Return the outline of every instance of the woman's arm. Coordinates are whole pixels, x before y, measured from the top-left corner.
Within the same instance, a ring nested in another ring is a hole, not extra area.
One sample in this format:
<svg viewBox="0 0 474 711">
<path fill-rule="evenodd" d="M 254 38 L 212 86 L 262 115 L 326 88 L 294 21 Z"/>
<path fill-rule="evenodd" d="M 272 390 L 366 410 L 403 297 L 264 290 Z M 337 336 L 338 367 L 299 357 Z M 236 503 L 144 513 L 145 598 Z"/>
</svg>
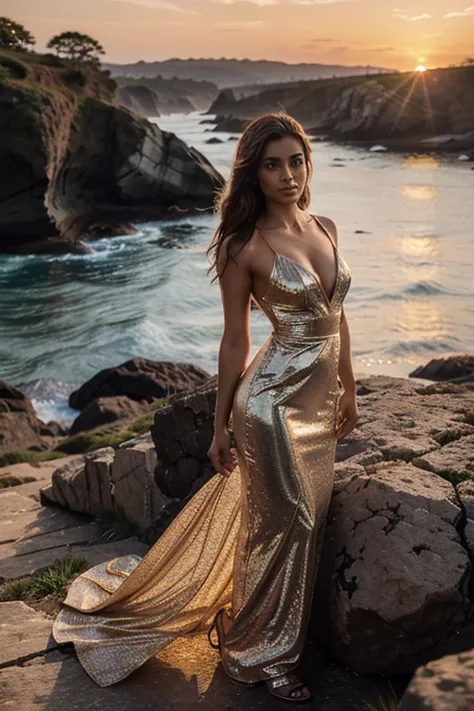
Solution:
<svg viewBox="0 0 474 711">
<path fill-rule="evenodd" d="M 340 325 L 340 351 L 338 367 L 338 374 L 343 386 L 344 390 L 338 401 L 338 410 L 336 420 L 336 435 L 338 440 L 350 433 L 355 425 L 359 417 L 356 395 L 356 387 L 351 356 L 351 347 L 349 325 L 343 308 L 342 310 Z M 337 247 L 338 245 L 338 237 L 336 225 L 330 218 L 322 217 L 321 220 L 330 233 Z"/>
<path fill-rule="evenodd" d="M 230 438 L 228 427 L 235 391 L 245 366 L 250 350 L 250 309 L 252 280 L 250 271 L 241 252 L 233 259 L 229 257 L 224 271 L 222 271 L 226 260 L 227 245 L 225 242 L 220 250 L 217 262 L 217 271 L 221 276 L 219 281 L 224 314 L 224 327 L 219 350 L 217 395 L 214 422 L 214 437 L 208 454 L 217 472 L 226 475 L 230 474 L 235 465 L 230 450 Z"/>
<path fill-rule="evenodd" d="M 356 386 L 351 357 L 351 347 L 349 325 L 343 308 L 340 324 L 340 352 L 338 373 L 343 385 L 345 391 L 355 393 Z"/>
</svg>

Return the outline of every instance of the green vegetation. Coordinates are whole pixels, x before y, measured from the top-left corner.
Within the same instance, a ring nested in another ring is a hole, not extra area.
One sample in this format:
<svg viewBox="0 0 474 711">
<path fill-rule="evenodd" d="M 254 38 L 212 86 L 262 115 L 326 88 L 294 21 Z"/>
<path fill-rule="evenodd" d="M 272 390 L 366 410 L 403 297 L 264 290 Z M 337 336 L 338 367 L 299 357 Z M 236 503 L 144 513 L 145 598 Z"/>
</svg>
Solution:
<svg viewBox="0 0 474 711">
<path fill-rule="evenodd" d="M 32 463 L 52 460 L 69 455 L 90 452 L 108 446 L 116 448 L 123 443 L 149 432 L 154 420 L 154 415 L 157 410 L 169 403 L 173 395 L 155 400 L 141 416 L 134 420 L 128 422 L 119 429 L 115 426 L 107 425 L 66 438 L 56 445 L 56 449 L 52 450 L 39 452 L 30 450 L 9 450 L 0 455 L 0 467 L 8 466 L 19 463 L 26 462 Z"/>
<path fill-rule="evenodd" d="M 102 536 L 100 536 L 109 542 L 124 539 L 138 535 L 139 532 L 135 525 L 133 524 L 125 518 L 114 513 L 105 512 L 95 520 L 103 531 Z"/>
<path fill-rule="evenodd" d="M 52 460 L 64 456 L 64 454 L 55 450 L 51 451 L 44 451 L 40 452 L 29 450 L 8 450 L 0 455 L 0 467 L 3 467 L 25 462 L 34 463 L 38 463 L 43 461 Z"/>
<path fill-rule="evenodd" d="M 165 397 L 159 400 L 154 401 L 150 408 L 150 410 L 131 422 L 127 423 L 126 427 L 118 431 L 111 432 L 107 427 L 98 428 L 69 437 L 62 441 L 55 449 L 64 454 L 75 454 L 85 452 L 89 452 L 106 446 L 117 447 L 122 443 L 144 434 L 149 431 L 153 423 L 155 412 L 168 403 L 169 399 Z"/>
<path fill-rule="evenodd" d="M 21 50 L 36 43 L 36 40 L 30 32 L 26 30 L 24 26 L 6 17 L 0 17 L 0 47 L 9 48 L 16 50 L 19 49 Z"/>
<path fill-rule="evenodd" d="M 53 49 L 59 56 L 72 62 L 73 66 L 83 63 L 89 62 L 98 65 L 99 63 L 99 55 L 105 55 L 105 50 L 99 42 L 88 35 L 77 32 L 64 32 L 51 38 L 47 45 L 48 49 Z"/>
<path fill-rule="evenodd" d="M 44 571 L 35 576 L 30 576 L 16 580 L 7 581 L 0 586 L 0 602 L 16 600 L 38 600 L 50 595 L 56 595 L 64 597 L 67 585 L 78 575 L 86 570 L 89 564 L 87 559 L 83 557 L 73 557 L 69 556 L 62 559 L 58 559 Z"/>
<path fill-rule="evenodd" d="M 8 488 L 35 481 L 35 477 L 19 477 L 11 476 L 7 475 L 0 478 L 0 489 Z"/>
</svg>

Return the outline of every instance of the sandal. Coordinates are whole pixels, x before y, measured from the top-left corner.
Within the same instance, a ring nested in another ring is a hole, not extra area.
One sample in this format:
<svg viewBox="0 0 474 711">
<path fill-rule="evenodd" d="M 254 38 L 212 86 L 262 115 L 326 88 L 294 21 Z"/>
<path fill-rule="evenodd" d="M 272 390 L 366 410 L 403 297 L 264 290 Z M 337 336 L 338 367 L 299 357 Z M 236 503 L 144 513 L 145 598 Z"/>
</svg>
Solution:
<svg viewBox="0 0 474 711">
<path fill-rule="evenodd" d="M 208 631 L 207 635 L 208 641 L 211 647 L 220 651 L 221 651 L 221 640 L 224 636 L 224 632 L 222 624 L 222 614 L 226 614 L 224 607 L 217 612 L 217 613 L 211 626 Z M 255 686 L 258 682 L 244 682 L 229 676 L 231 680 L 240 685 L 251 687 Z M 212 641 L 211 636 L 214 629 L 217 634 L 218 642 L 216 643 Z"/>
<path fill-rule="evenodd" d="M 304 683 L 299 680 L 294 672 L 289 672 L 291 673 L 281 675 L 277 677 L 269 679 L 265 681 L 269 693 L 278 698 L 288 701 L 301 703 L 311 701 L 312 697 L 311 693 L 307 690 L 307 695 L 297 696 L 292 695 L 300 689 L 307 689 L 307 688 Z M 283 687 L 289 687 L 287 693 L 280 691 Z"/>
<path fill-rule="evenodd" d="M 219 623 L 221 620 L 221 615 L 225 613 L 225 608 L 221 608 L 217 613 L 211 626 L 208 631 L 207 635 L 208 641 L 211 647 L 220 651 L 221 649 L 221 638 L 223 638 L 223 630 L 222 623 L 219 628 Z M 218 642 L 214 643 L 211 638 L 211 633 L 215 630 L 217 634 Z"/>
</svg>

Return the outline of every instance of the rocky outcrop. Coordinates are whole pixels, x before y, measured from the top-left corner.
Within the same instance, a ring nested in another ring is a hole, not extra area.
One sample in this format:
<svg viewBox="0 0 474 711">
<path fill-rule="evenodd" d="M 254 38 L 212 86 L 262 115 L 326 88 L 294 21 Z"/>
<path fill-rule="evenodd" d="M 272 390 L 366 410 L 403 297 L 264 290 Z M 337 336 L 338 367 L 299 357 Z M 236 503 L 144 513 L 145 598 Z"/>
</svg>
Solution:
<svg viewBox="0 0 474 711">
<path fill-rule="evenodd" d="M 472 634 L 472 616 L 474 612 L 474 475 L 472 453 L 474 429 L 471 419 L 474 385 L 443 383 L 425 385 L 406 379 L 377 376 L 357 380 L 360 418 L 354 431 L 337 445 L 335 483 L 309 634 L 352 669 L 365 673 L 404 673 L 442 655 L 462 651 Z M 153 543 L 196 491 L 214 474 L 206 453 L 212 438 L 217 378 L 212 378 L 194 391 L 174 396 L 170 403 L 156 411 L 151 433 L 154 445 L 144 437 L 128 443 L 114 453 L 100 454 L 108 460 L 100 471 L 95 464 L 95 474 L 108 484 L 114 508 L 138 525 L 146 542 Z M 77 490 L 93 490 L 89 461 L 67 484 L 75 490 L 66 495 L 63 482 L 59 488 L 65 500 L 77 500 Z M 91 505 L 86 503 L 82 510 L 91 511 Z"/>
<path fill-rule="evenodd" d="M 398 711 L 470 711 L 474 706 L 474 649 L 460 654 L 450 655 L 433 661 L 418 669 L 401 700 Z"/>
<path fill-rule="evenodd" d="M 474 381 L 474 355 L 463 353 L 456 353 L 431 359 L 428 363 L 418 367 L 408 374 L 412 377 L 422 378 L 435 381 L 459 382 Z"/>
<path fill-rule="evenodd" d="M 98 398 L 106 398 L 120 396 L 125 396 L 133 400 L 149 402 L 201 384 L 211 376 L 201 368 L 192 364 L 150 360 L 145 358 L 134 358 L 117 366 L 102 370 L 70 395 L 69 404 L 71 408 L 82 410 Z"/>
<path fill-rule="evenodd" d="M 117 90 L 116 97 L 118 103 L 132 110 L 138 114 L 145 117 L 160 117 L 160 112 L 158 106 L 158 98 L 155 92 L 149 87 L 137 84 L 138 85 L 129 85 L 121 87 Z"/>
<path fill-rule="evenodd" d="M 56 504 L 80 513 L 98 516 L 106 512 L 115 512 L 134 524 L 144 535 L 148 542 L 155 541 L 193 493 L 215 473 L 206 454 L 212 438 L 217 379 L 213 378 L 191 393 L 176 396 L 176 401 L 157 410 L 151 433 L 125 443 L 116 450 L 108 447 L 71 460 L 53 472 L 51 486 L 42 489 L 42 502 Z"/>
<path fill-rule="evenodd" d="M 431 138 L 435 135 L 451 134 L 467 141 L 474 142 L 474 67 L 428 71 L 422 76 L 416 76 L 402 87 L 400 78 L 376 78 L 343 90 L 331 106 L 323 120 L 331 135 L 359 140 L 414 137 L 419 138 Z"/>
<path fill-rule="evenodd" d="M 107 447 L 74 459 L 54 471 L 50 485 L 41 489 L 41 498 L 43 505 L 54 504 L 76 512 L 93 516 L 101 516 L 112 514 L 131 523 L 137 530 L 143 533 L 152 526 L 161 515 L 168 502 L 168 498 L 160 489 L 155 481 L 155 470 L 157 463 L 156 453 L 150 436 L 146 435 L 122 444 L 117 450 Z"/>
<path fill-rule="evenodd" d="M 4 81 L 0 87 L 0 114 L 9 118 L 0 135 L 0 250 L 12 252 L 45 249 L 78 250 L 78 241 L 90 233 L 101 234 L 101 225 L 106 225 L 108 233 L 122 229 L 127 221 L 169 216 L 177 208 L 187 209 L 212 207 L 215 191 L 224 181 L 202 155 L 172 134 L 166 132 L 130 111 L 112 104 L 115 82 L 109 87 L 103 75 L 90 69 L 73 72 L 68 68 L 54 68 L 18 61 L 25 74 L 24 81 Z"/>
<path fill-rule="evenodd" d="M 208 110 L 207 114 L 214 114 L 224 116 L 235 115 L 234 111 L 237 99 L 232 89 L 225 89 L 219 93 L 219 94 Z"/>
<path fill-rule="evenodd" d="M 437 647 L 460 627 L 467 623 L 470 606 L 467 584 L 471 571 L 470 551 L 466 550 L 460 536 L 462 513 L 453 485 L 437 475 L 422 471 L 409 463 L 382 463 L 374 466 L 371 473 L 359 473 L 337 481 L 331 506 L 327 535 L 333 551 L 332 578 L 329 608 L 329 624 L 322 634 L 332 653 L 361 673 L 408 673 L 430 655 L 436 656 Z"/>
<path fill-rule="evenodd" d="M 64 432 L 57 423 L 44 424 L 36 415 L 32 403 L 26 395 L 16 388 L 9 385 L 4 381 L 0 380 L 0 451 L 31 448 L 38 449 L 46 449 L 47 445 L 44 438 L 50 438 Z"/>
<path fill-rule="evenodd" d="M 284 110 L 302 123 L 308 132 L 336 139 L 366 142 L 381 141 L 394 148 L 401 147 L 452 150 L 471 150 L 474 145 L 474 67 L 465 67 L 431 70 L 422 75 L 413 73 L 400 74 L 396 73 L 359 77 L 355 76 L 334 78 L 317 81 L 295 82 L 263 88 L 239 99 L 231 91 L 222 92 L 208 113 L 223 114 L 228 118 L 251 119 L 266 113 Z"/>
<path fill-rule="evenodd" d="M 133 400 L 125 395 L 112 397 L 99 397 L 88 404 L 76 418 L 71 426 L 69 434 L 74 435 L 82 431 L 90 430 L 103 425 L 112 423 L 118 420 L 138 418 L 142 412 L 144 407 L 139 401 Z"/>
</svg>

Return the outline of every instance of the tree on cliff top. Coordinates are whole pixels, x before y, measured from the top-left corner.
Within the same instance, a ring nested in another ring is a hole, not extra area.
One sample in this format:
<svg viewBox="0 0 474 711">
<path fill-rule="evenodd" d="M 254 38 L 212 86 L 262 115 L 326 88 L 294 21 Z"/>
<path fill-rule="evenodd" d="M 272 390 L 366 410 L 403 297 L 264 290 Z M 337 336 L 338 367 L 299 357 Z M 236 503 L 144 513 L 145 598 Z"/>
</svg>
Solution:
<svg viewBox="0 0 474 711">
<path fill-rule="evenodd" d="M 24 50 L 29 45 L 34 45 L 36 41 L 30 32 L 26 30 L 24 26 L 6 17 L 0 17 L 0 47 L 16 50 Z"/>
<path fill-rule="evenodd" d="M 71 60 L 74 64 L 87 62 L 92 63 L 98 66 L 100 64 L 99 55 L 105 55 L 105 50 L 99 42 L 88 35 L 77 32 L 64 32 L 55 36 L 48 42 L 47 47 L 54 50 L 58 56 Z"/>
</svg>

